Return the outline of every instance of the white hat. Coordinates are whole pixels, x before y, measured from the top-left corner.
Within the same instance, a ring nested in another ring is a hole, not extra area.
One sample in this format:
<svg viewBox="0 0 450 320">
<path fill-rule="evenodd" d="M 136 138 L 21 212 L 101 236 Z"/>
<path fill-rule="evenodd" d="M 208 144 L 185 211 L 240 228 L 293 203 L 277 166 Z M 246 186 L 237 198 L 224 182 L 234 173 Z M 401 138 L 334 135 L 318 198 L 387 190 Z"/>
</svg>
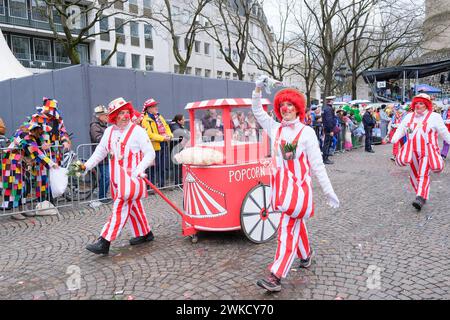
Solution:
<svg viewBox="0 0 450 320">
<path fill-rule="evenodd" d="M 94 112 L 96 115 L 107 114 L 108 114 L 108 110 L 105 106 L 101 105 L 97 105 L 99 106 L 95 107 Z"/>
<path fill-rule="evenodd" d="M 131 105 L 131 103 L 126 101 L 125 100 L 123 97 L 119 97 L 110 102 L 108 106 L 108 113 L 109 115 L 128 105 L 132 106 Z"/>
<path fill-rule="evenodd" d="M 335 100 L 336 98 L 336 96 L 329 96 L 324 99 L 328 100 Z"/>
<path fill-rule="evenodd" d="M 372 108 L 374 107 L 369 105 L 365 107 L 365 110 L 374 109 Z"/>
</svg>

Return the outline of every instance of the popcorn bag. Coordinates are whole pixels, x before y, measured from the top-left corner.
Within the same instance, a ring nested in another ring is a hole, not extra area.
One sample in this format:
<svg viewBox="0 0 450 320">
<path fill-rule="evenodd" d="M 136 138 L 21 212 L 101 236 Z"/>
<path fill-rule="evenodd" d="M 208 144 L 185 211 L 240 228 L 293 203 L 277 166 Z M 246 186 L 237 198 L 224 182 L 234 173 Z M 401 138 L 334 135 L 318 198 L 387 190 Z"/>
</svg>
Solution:
<svg viewBox="0 0 450 320">
<path fill-rule="evenodd" d="M 208 165 L 219 164 L 223 163 L 224 157 L 223 153 L 219 151 L 209 148 L 205 148 L 191 147 L 193 148 L 188 148 L 175 155 L 174 158 L 179 164 L 202 165 Z"/>
</svg>

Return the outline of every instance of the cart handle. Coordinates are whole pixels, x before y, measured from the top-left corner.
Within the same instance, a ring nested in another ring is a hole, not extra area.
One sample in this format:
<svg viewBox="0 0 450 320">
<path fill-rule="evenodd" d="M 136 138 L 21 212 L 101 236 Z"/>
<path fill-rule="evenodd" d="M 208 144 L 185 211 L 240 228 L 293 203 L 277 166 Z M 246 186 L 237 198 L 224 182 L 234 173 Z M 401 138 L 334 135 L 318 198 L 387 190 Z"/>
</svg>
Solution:
<svg viewBox="0 0 450 320">
<path fill-rule="evenodd" d="M 151 182 L 146 178 L 142 178 L 145 182 L 147 184 L 164 200 L 181 216 L 182 220 L 190 224 L 192 224 L 188 216 L 187 218 L 182 211 L 170 200 Z"/>
</svg>

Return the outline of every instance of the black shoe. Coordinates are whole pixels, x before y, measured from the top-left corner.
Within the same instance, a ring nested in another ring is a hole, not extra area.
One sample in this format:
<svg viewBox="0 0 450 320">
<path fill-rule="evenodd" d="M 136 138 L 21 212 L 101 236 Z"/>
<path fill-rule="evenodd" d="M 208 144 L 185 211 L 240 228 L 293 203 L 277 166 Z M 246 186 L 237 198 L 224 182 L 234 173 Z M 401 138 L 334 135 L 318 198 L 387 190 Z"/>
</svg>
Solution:
<svg viewBox="0 0 450 320">
<path fill-rule="evenodd" d="M 375 151 L 371 149 L 372 150 L 364 150 L 367 152 L 371 153 L 375 153 Z"/>
<path fill-rule="evenodd" d="M 86 246 L 86 249 L 96 254 L 108 254 L 110 246 L 110 242 L 105 239 L 101 237 L 100 237 L 97 242 L 90 244 Z"/>
<path fill-rule="evenodd" d="M 412 204 L 416 209 L 420 211 L 425 203 L 426 203 L 426 201 L 423 197 L 419 196 L 417 196 L 415 200 L 414 200 Z"/>
<path fill-rule="evenodd" d="M 389 159 L 394 162 L 396 161 L 396 158 L 393 156 Z"/>
<path fill-rule="evenodd" d="M 334 162 L 328 159 L 326 159 L 322 162 L 325 164 L 334 164 Z"/>
<path fill-rule="evenodd" d="M 130 245 L 136 245 L 140 244 L 154 240 L 154 236 L 151 230 L 147 235 L 143 236 L 137 237 L 130 239 Z"/>
<path fill-rule="evenodd" d="M 98 200 L 103 204 L 109 204 L 113 202 L 113 200 L 111 199 L 100 199 L 102 200 Z"/>
<path fill-rule="evenodd" d="M 277 292 L 281 291 L 281 280 L 277 277 L 275 275 L 271 274 L 267 279 L 262 279 L 257 281 L 257 285 L 262 288 L 265 289 L 270 292 Z"/>
<path fill-rule="evenodd" d="M 306 269 L 310 267 L 312 263 L 312 258 L 314 254 L 314 250 L 311 250 L 309 257 L 306 259 L 301 259 L 300 262 L 299 268 L 306 268 Z"/>
</svg>

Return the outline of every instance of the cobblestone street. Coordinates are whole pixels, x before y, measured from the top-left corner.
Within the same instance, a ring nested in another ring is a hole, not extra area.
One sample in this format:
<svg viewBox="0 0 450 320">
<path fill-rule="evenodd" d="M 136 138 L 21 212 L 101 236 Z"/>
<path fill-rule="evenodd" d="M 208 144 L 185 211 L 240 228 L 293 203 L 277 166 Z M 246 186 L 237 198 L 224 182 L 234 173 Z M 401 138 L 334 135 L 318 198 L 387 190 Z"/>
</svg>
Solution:
<svg viewBox="0 0 450 320">
<path fill-rule="evenodd" d="M 450 299 L 450 244 L 449 240 L 450 220 L 450 170 L 448 166 L 441 175 L 432 175 L 430 200 L 420 213 L 411 206 L 414 195 L 408 179 L 408 169 L 396 167 L 390 159 L 391 145 L 375 146 L 375 154 L 365 153 L 362 148 L 349 153 L 335 155 L 332 159 L 336 164 L 326 167 L 334 188 L 341 201 L 341 207 L 334 211 L 326 206 L 322 192 L 315 180 L 316 215 L 307 222 L 311 245 L 317 253 L 311 269 L 297 269 L 298 261 L 294 263 L 292 271 L 283 282 L 283 290 L 277 294 L 268 294 L 256 286 L 256 280 L 266 275 L 276 249 L 276 240 L 260 245 L 249 242 L 242 233 L 200 233 L 198 244 L 193 244 L 181 235 L 181 219 L 163 200 L 153 194 L 144 202 L 155 237 L 153 242 L 131 247 L 128 242 L 130 235 L 128 227 L 113 245 L 109 256 L 97 256 L 85 250 L 85 245 L 96 239 L 110 212 L 111 206 L 103 206 L 96 210 L 85 206 L 76 209 L 62 209 L 60 217 L 36 217 L 17 222 L 7 217 L 0 218 L 0 299 L 268 299 Z M 176 190 L 165 193 L 181 207 L 183 192 Z M 80 288 L 73 290 L 78 270 L 81 277 Z"/>
</svg>

